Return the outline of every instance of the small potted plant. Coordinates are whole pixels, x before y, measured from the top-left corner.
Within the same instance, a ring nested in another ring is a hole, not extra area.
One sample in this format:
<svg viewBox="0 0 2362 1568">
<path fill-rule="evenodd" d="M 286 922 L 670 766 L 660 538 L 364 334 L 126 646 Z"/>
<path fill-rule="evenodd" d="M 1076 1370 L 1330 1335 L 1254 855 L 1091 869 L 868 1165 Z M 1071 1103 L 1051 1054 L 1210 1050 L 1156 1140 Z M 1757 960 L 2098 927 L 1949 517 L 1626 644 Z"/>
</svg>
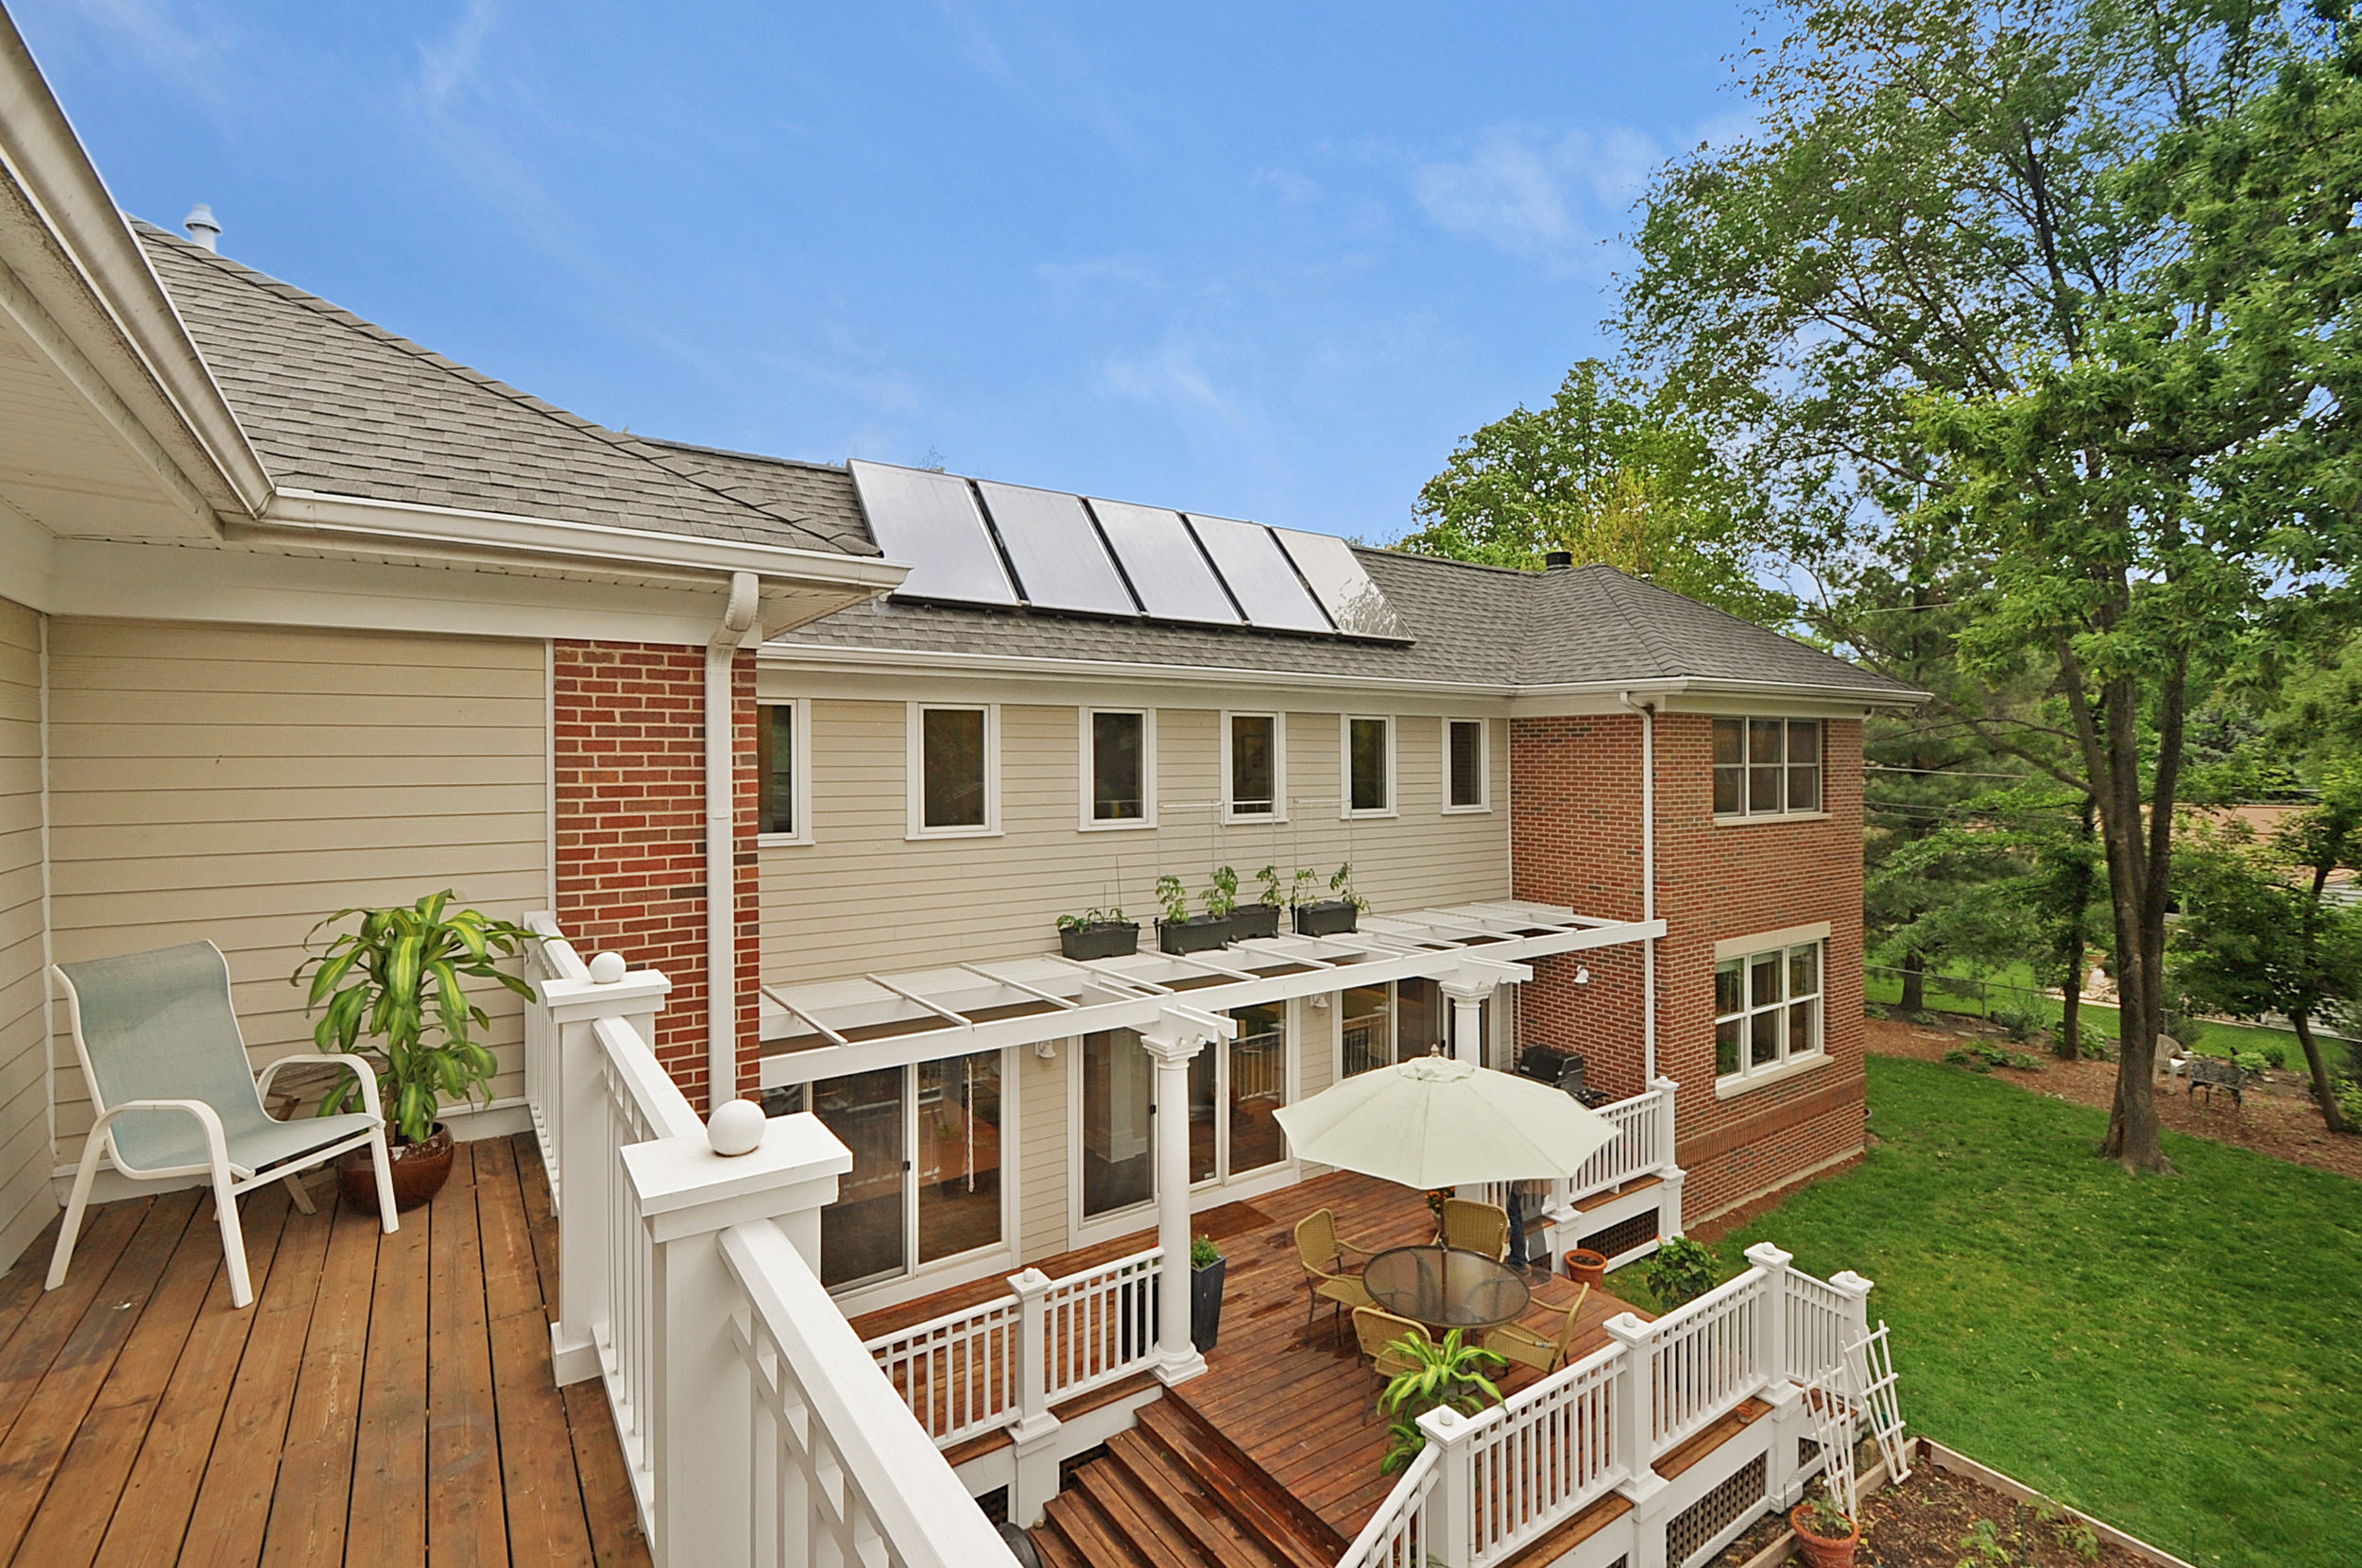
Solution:
<svg viewBox="0 0 2362 1568">
<path fill-rule="evenodd" d="M 428 1202 L 446 1181 L 454 1155 L 454 1141 L 438 1116 L 444 1099 L 489 1098 L 497 1063 L 472 1031 L 489 1024 L 488 1014 L 466 997 L 462 979 L 489 980 L 524 997 L 534 995 L 530 983 L 498 966 L 537 936 L 529 929 L 468 909 L 451 911 L 452 890 L 444 890 L 405 908 L 341 911 L 317 924 L 312 934 L 358 913 L 359 930 L 342 932 L 298 966 L 290 983 L 308 984 L 307 1013 L 326 1007 L 314 1031 L 319 1050 L 360 1054 L 372 1063 L 390 1128 L 391 1173 L 399 1208 Z M 355 1204 L 371 1208 L 376 1202 L 375 1174 L 367 1151 L 355 1150 L 338 1163 L 343 1190 Z M 323 1116 L 358 1108 L 358 1087 L 345 1077 L 318 1108 Z"/>
<path fill-rule="evenodd" d="M 1062 955 L 1070 961 L 1129 956 L 1138 951 L 1138 923 L 1127 920 L 1121 909 L 1104 910 L 1094 908 L 1080 914 L 1063 914 L 1056 921 Z"/>
<path fill-rule="evenodd" d="M 1226 1269 L 1225 1257 L 1207 1236 L 1196 1236 L 1190 1242 L 1190 1336 L 1193 1346 L 1202 1355 L 1214 1349 L 1218 1339 Z"/>
<path fill-rule="evenodd" d="M 1237 907 L 1233 916 L 1236 937 L 1241 939 L 1252 937 L 1274 937 L 1277 935 L 1284 898 L 1281 879 L 1275 864 L 1268 864 L 1255 874 L 1259 889 L 1256 901 Z"/>
<path fill-rule="evenodd" d="M 1860 1541 L 1859 1525 L 1823 1491 L 1810 1494 L 1791 1510 L 1789 1519 L 1805 1557 L 1811 1568 L 1852 1568 Z"/>
<path fill-rule="evenodd" d="M 1367 905 L 1351 888 L 1351 862 L 1343 863 L 1327 880 L 1331 897 L 1309 902 L 1299 901 L 1293 911 L 1295 927 L 1299 934 L 1316 937 L 1352 932 L 1357 929 L 1359 914 Z M 1300 894 L 1311 879 L 1309 874 L 1299 873 L 1296 882 Z"/>
<path fill-rule="evenodd" d="M 1215 949 L 1224 946 L 1230 938 L 1234 928 L 1227 909 L 1217 916 L 1212 911 L 1213 890 L 1209 890 L 1207 914 L 1194 917 L 1189 914 L 1190 897 L 1179 878 L 1166 874 L 1155 882 L 1155 895 L 1163 913 L 1157 923 L 1159 949 L 1171 955 Z"/>
</svg>

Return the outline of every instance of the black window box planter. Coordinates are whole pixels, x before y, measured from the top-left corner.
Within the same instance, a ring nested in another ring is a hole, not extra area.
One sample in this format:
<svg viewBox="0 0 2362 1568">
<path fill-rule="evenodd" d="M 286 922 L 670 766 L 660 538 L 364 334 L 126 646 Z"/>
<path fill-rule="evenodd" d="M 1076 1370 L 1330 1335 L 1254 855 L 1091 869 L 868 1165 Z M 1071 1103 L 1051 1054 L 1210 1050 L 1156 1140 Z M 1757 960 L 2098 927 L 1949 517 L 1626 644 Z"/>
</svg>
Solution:
<svg viewBox="0 0 2362 1568">
<path fill-rule="evenodd" d="M 1357 929 L 1359 908 L 1353 901 L 1340 899 L 1297 906 L 1293 912 L 1295 929 L 1299 935 L 1317 937 L 1353 932 Z"/>
<path fill-rule="evenodd" d="M 1252 937 L 1269 938 L 1277 936 L 1281 911 L 1279 906 L 1261 903 L 1241 905 L 1232 915 L 1234 926 L 1233 940 L 1241 940 Z"/>
<path fill-rule="evenodd" d="M 1058 931 L 1063 957 L 1075 961 L 1128 956 L 1138 952 L 1139 927 L 1136 922 L 1108 922 L 1078 928 L 1063 928 Z"/>
<path fill-rule="evenodd" d="M 1235 917 L 1203 915 L 1177 922 L 1161 919 L 1157 921 L 1159 949 L 1165 953 L 1178 955 L 1216 949 L 1225 945 L 1236 933 Z"/>
</svg>

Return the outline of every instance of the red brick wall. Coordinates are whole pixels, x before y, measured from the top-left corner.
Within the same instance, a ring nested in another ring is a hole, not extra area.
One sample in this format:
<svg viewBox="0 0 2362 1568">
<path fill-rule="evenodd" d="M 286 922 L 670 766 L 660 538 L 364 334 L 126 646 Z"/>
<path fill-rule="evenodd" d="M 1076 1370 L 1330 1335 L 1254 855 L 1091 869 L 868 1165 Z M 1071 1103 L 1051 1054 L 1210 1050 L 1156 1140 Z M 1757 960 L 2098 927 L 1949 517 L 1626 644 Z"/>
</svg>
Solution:
<svg viewBox="0 0 2362 1568">
<path fill-rule="evenodd" d="M 1823 819 L 1716 827 L 1711 812 L 1711 719 L 1702 715 L 1663 715 L 1656 721 L 1657 910 L 1669 926 L 1657 954 L 1659 1071 L 1682 1083 L 1677 1099 L 1678 1158 L 1688 1172 L 1685 1214 L 1701 1219 L 1858 1150 L 1863 1144 L 1860 723 L 1826 722 Z M 1516 895 L 1600 915 L 1638 919 L 1642 912 L 1639 790 L 1640 721 L 1636 714 L 1512 721 L 1514 874 Z M 1823 1011 L 1828 1066 L 1719 1101 L 1714 1094 L 1713 955 L 1718 940 L 1828 921 Z M 1622 1094 L 1642 1084 L 1642 965 L 1637 946 L 1545 960 L 1519 1001 L 1524 1036 L 1585 1050 L 1593 1082 Z M 1591 971 L 1588 986 L 1572 980 L 1579 963 Z"/>
<path fill-rule="evenodd" d="M 661 968 L 674 985 L 658 1023 L 658 1055 L 695 1106 L 707 1108 L 707 922 L 704 797 L 704 648 L 671 645 L 559 641 L 554 644 L 557 919 L 582 955 L 615 949 L 634 966 Z M 733 661 L 736 999 L 741 1088 L 751 1087 L 758 1052 L 759 899 L 756 859 L 755 682 L 753 656 L 744 652 Z"/>
</svg>

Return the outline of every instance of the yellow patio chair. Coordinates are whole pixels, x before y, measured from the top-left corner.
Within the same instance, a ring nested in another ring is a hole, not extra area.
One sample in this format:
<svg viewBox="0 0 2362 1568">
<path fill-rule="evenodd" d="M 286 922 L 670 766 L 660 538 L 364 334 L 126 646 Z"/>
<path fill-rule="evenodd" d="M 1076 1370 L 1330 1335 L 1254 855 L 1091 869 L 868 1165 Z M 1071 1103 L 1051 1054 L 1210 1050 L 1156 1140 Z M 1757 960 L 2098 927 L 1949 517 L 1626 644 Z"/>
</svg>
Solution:
<svg viewBox="0 0 2362 1568">
<path fill-rule="evenodd" d="M 1507 1258 L 1509 1225 L 1507 1211 L 1498 1205 L 1451 1197 L 1443 1202 L 1441 1240 L 1447 1247 L 1477 1253 L 1501 1262 Z"/>
<path fill-rule="evenodd" d="M 1482 1348 L 1547 1375 L 1566 1364 L 1591 1286 L 1584 1284 L 1566 1312 L 1554 1334 L 1546 1337 L 1513 1321 L 1491 1330 L 1482 1337 Z"/>
<path fill-rule="evenodd" d="M 1320 1300 L 1330 1300 L 1334 1317 L 1344 1311 L 1376 1305 L 1360 1279 L 1342 1270 L 1347 1253 L 1372 1255 L 1376 1250 L 1344 1241 L 1337 1233 L 1333 1210 L 1324 1206 L 1304 1218 L 1294 1228 L 1295 1244 L 1308 1290 L 1308 1330 Z"/>
<path fill-rule="evenodd" d="M 1368 1410 L 1375 1416 L 1379 1396 L 1396 1374 L 1418 1370 L 1419 1364 L 1396 1343 L 1406 1338 L 1431 1344 L 1425 1326 L 1413 1321 L 1401 1318 L 1373 1305 L 1357 1308 L 1352 1315 L 1361 1354 L 1368 1358 L 1377 1376 Z"/>
</svg>

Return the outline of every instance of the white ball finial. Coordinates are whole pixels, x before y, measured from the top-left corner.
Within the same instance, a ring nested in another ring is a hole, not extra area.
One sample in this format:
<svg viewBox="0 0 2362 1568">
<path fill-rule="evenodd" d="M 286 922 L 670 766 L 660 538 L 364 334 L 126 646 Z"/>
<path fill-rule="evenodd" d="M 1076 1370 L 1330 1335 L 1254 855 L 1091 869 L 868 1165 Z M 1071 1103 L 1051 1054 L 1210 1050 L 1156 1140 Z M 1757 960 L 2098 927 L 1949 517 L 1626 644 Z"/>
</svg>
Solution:
<svg viewBox="0 0 2362 1568">
<path fill-rule="evenodd" d="M 626 974 L 626 962 L 621 954 L 610 951 L 595 954 L 587 963 L 589 977 L 594 984 L 611 984 L 621 981 Z"/>
<path fill-rule="evenodd" d="M 760 1103 L 752 1099 L 741 1098 L 726 1102 L 715 1109 L 708 1121 L 709 1143 L 717 1154 L 733 1157 L 752 1152 L 761 1146 L 767 1129 L 767 1119 Z"/>
</svg>

